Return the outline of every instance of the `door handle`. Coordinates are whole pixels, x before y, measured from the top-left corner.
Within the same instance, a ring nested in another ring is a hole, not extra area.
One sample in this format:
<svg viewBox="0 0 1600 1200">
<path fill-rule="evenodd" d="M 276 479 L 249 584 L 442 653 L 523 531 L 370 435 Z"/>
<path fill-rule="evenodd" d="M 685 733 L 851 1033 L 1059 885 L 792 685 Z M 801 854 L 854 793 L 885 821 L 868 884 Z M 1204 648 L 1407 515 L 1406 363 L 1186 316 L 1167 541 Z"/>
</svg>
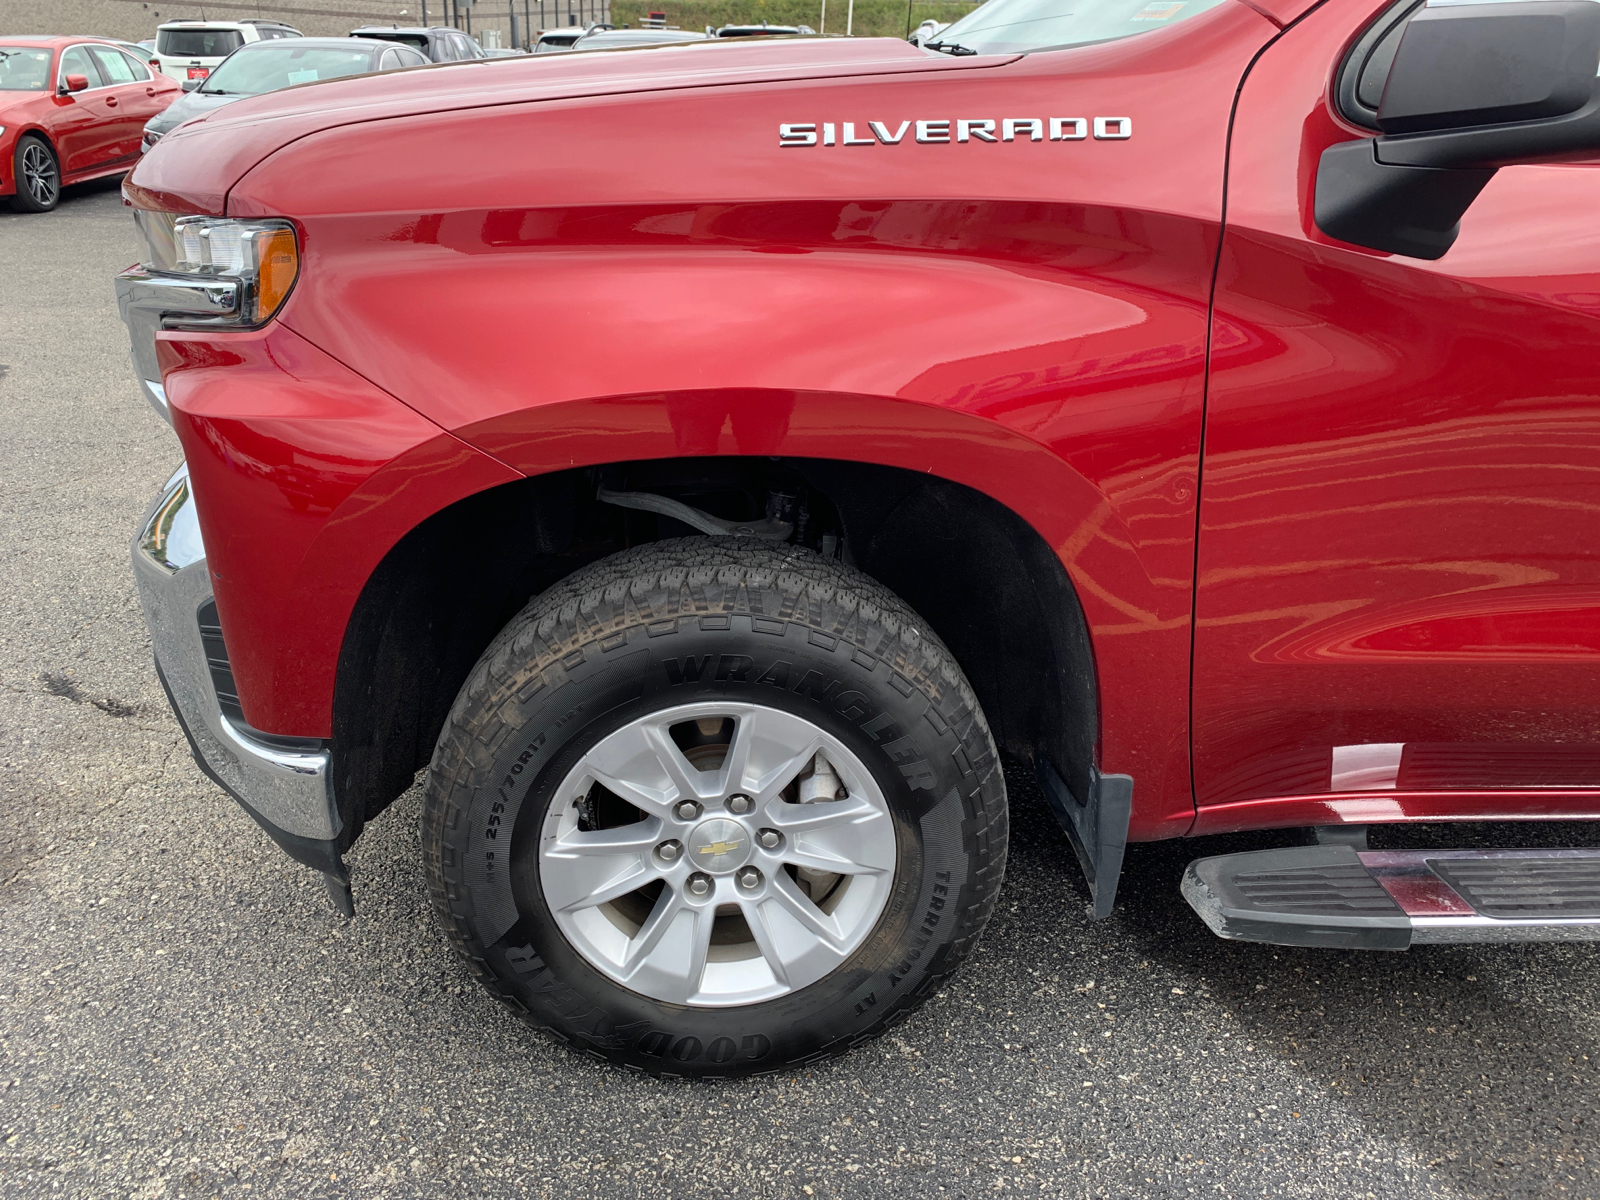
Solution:
<svg viewBox="0 0 1600 1200">
<path fill-rule="evenodd" d="M 105 102 L 108 107 L 117 107 L 118 102 L 115 97 L 109 96 L 105 98 Z"/>
<path fill-rule="evenodd" d="M 147 96 L 152 97 L 156 95 L 155 89 L 147 87 L 146 92 Z"/>
</svg>

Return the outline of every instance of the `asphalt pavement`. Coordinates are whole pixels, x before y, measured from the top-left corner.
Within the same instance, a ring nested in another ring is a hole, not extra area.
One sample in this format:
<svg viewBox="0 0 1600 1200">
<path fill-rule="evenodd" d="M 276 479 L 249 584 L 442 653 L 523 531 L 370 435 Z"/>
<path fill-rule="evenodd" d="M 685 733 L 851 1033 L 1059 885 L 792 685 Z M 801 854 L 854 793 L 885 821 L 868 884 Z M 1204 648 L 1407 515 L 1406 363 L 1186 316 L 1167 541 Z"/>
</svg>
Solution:
<svg viewBox="0 0 1600 1200">
<path fill-rule="evenodd" d="M 1130 847 L 1119 912 L 1101 924 L 1085 919 L 1086 892 L 1067 845 L 1026 780 L 1012 773 L 1014 841 L 1005 889 L 983 945 L 956 980 L 892 1035 L 829 1064 L 748 1082 L 703 1084 L 645 1078 L 578 1058 L 511 1016 L 465 976 L 426 908 L 415 789 L 372 825 L 351 854 L 358 916 L 336 917 L 316 876 L 290 862 L 195 768 L 157 685 L 127 561 L 133 526 L 181 456 L 173 434 L 137 395 L 110 277 L 137 257 L 134 228 L 113 183 L 70 189 L 57 213 L 0 219 L 0 764 L 0 1197 L 869 1197 L 1046 1194 L 1073 1197 L 1476 1197 L 1600 1195 L 1595 1051 L 1600 959 L 1589 945 L 1417 949 L 1399 955 L 1296 951 L 1219 942 L 1179 900 L 1178 878 L 1192 856 L 1283 842 L 1281 834 Z M 1386 843 L 1594 844 L 1592 826 L 1413 830 Z"/>
</svg>

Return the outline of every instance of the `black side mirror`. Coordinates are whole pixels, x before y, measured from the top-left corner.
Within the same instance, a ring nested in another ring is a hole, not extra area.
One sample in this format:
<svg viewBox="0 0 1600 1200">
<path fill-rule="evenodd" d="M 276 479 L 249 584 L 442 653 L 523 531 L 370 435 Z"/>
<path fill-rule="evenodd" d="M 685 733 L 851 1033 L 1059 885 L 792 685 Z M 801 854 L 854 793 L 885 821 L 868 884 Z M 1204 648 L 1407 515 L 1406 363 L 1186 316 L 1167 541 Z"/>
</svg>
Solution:
<svg viewBox="0 0 1600 1200">
<path fill-rule="evenodd" d="M 1382 136 L 1332 145 L 1322 155 L 1316 183 L 1315 222 L 1326 235 L 1350 243 L 1426 260 L 1440 259 L 1458 237 L 1460 218 L 1501 165 L 1584 157 L 1600 150 L 1600 4 L 1590 0 L 1516 0 L 1500 3 L 1453 5 L 1423 9 L 1413 18 L 1400 43 L 1377 110 Z"/>
</svg>

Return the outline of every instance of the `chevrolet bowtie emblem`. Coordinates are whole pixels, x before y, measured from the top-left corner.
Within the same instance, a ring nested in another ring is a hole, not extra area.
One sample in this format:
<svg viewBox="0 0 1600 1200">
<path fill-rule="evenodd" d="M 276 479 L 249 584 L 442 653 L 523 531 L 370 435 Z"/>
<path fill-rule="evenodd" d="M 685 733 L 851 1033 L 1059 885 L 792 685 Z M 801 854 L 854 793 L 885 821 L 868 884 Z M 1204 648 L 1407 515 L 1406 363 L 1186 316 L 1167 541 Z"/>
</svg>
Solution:
<svg viewBox="0 0 1600 1200">
<path fill-rule="evenodd" d="M 721 855 L 737 849 L 742 845 L 742 841 L 723 841 L 711 843 L 697 850 L 701 855 Z"/>
</svg>

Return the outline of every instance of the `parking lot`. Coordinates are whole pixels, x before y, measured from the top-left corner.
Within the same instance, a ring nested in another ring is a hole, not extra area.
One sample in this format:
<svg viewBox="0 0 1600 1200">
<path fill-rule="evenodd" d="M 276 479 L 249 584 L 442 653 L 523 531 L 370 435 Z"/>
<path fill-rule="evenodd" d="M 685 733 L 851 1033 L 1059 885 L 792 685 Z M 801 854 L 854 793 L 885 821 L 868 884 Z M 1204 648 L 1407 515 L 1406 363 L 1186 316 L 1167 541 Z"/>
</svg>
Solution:
<svg viewBox="0 0 1600 1200">
<path fill-rule="evenodd" d="M 0 631 L 0 1195 L 109 1197 L 314 1196 L 973 1196 L 1001 1191 L 1079 1196 L 1590 1196 L 1600 1193 L 1595 1047 L 1600 968 L 1589 945 L 1425 948 L 1391 956 L 1281 950 L 1214 940 L 1177 896 L 1182 866 L 1198 854 L 1274 844 L 1271 836 L 1131 847 L 1118 913 L 1100 925 L 1085 920 L 1085 889 L 1065 841 L 1025 778 L 1010 778 L 1015 831 L 1006 887 L 981 949 L 957 979 L 892 1035 L 826 1065 L 752 1081 L 709 1085 L 634 1076 L 578 1058 L 521 1023 L 473 984 L 432 923 L 419 859 L 416 790 L 373 825 L 351 855 L 358 915 L 349 923 L 332 913 L 316 875 L 292 863 L 196 769 L 157 685 L 127 563 L 127 540 L 145 505 L 180 459 L 175 438 L 137 395 L 109 279 L 137 256 L 133 229 L 113 182 L 71 189 L 55 214 L 0 217 L 0 466 L 8 547 Z M 1591 844 L 1587 828 L 1539 829 L 1540 844 Z M 1470 835 L 1510 845 L 1528 838 L 1503 828 Z"/>
</svg>

